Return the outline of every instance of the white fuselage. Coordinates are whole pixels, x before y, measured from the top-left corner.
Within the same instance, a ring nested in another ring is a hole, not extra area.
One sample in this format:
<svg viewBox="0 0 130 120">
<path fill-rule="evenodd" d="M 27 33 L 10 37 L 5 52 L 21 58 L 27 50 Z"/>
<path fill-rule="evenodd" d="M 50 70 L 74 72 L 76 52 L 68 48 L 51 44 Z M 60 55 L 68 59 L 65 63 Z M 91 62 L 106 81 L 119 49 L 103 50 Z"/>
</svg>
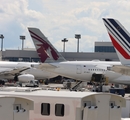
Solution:
<svg viewBox="0 0 130 120">
<path fill-rule="evenodd" d="M 5 62 L 1 61 L 0 64 L 0 72 L 4 70 L 7 71 L 11 70 L 12 69 L 18 68 L 26 66 L 27 67 L 34 65 L 34 67 L 29 69 L 26 70 L 21 73 L 24 74 L 31 74 L 35 76 L 35 79 L 39 79 L 52 78 L 57 76 L 58 75 L 59 75 L 71 78 L 78 80 L 85 81 L 90 81 L 93 73 L 102 74 L 109 78 L 109 82 L 119 83 L 126 84 L 130 84 L 130 76 L 124 75 L 122 75 L 122 74 L 107 70 L 107 67 L 109 67 L 112 65 L 121 65 L 121 63 L 120 62 L 116 62 L 98 61 L 71 61 L 63 62 L 53 63 L 49 63 L 55 66 L 58 66 L 54 69 L 48 69 L 46 70 L 36 69 L 35 66 L 39 65 L 39 63 L 19 62 Z M 10 79 L 13 79 L 14 77 L 13 75 L 2 74 L 1 73 L 0 78 Z"/>
<path fill-rule="evenodd" d="M 113 71 L 107 70 L 107 67 L 109 67 L 113 65 L 121 65 L 121 63 L 119 62 L 115 62 L 99 61 L 66 61 L 68 62 L 64 62 L 52 63 L 50 64 L 56 66 L 56 68 L 54 69 L 49 69 L 48 67 L 48 70 L 66 77 L 72 78 L 77 80 L 86 81 L 90 81 L 93 73 L 102 74 L 103 74 L 107 77 L 109 78 L 109 82 L 119 83 L 126 84 L 130 84 L 130 76 L 123 75 L 119 73 L 117 73 Z"/>
<path fill-rule="evenodd" d="M 31 68 L 26 70 L 25 69 L 22 73 L 21 71 L 21 74 L 30 74 L 34 75 L 35 79 L 43 79 L 52 78 L 57 76 L 58 75 L 44 70 L 36 69 L 35 66 L 39 65 L 39 63 L 29 62 L 14 62 L 4 61 L 0 61 L 0 78 L 11 79 L 15 78 L 14 77 L 14 75 L 8 74 L 4 74 L 4 72 L 13 70 L 14 69 L 24 67 L 29 67 Z M 35 67 L 30 67 L 32 66 L 33 66 Z"/>
</svg>

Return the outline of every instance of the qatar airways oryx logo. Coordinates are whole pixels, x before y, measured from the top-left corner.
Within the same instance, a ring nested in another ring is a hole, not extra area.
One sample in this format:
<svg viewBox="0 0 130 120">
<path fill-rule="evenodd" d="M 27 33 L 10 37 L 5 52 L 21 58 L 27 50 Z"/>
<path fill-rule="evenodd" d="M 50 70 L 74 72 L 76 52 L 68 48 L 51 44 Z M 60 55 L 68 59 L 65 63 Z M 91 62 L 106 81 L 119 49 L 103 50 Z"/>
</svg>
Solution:
<svg viewBox="0 0 130 120">
<path fill-rule="evenodd" d="M 52 47 L 47 44 L 37 44 L 37 45 L 39 48 L 37 50 L 39 57 L 41 58 L 41 62 L 45 62 L 45 61 L 48 57 L 53 59 L 56 60 L 59 58 L 59 57 L 55 51 L 54 51 Z"/>
<path fill-rule="evenodd" d="M 36 42 L 37 50 L 38 54 L 41 60 L 41 62 L 45 62 L 47 58 L 51 58 L 55 60 L 57 60 L 59 57 L 55 51 L 52 47 L 53 46 L 51 46 L 43 39 L 34 33 L 30 31 L 29 32 L 31 33 L 31 37 L 34 39 L 36 39 L 34 40 L 38 42 Z"/>
</svg>

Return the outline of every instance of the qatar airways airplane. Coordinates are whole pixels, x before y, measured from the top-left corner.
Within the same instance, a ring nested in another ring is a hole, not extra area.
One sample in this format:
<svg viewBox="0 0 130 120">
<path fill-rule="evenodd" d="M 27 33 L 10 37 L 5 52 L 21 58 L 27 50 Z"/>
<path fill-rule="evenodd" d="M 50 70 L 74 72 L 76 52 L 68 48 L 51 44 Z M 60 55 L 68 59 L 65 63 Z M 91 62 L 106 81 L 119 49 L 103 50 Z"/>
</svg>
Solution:
<svg viewBox="0 0 130 120">
<path fill-rule="evenodd" d="M 29 82 L 30 80 L 39 79 L 47 79 L 52 78 L 57 76 L 58 75 L 44 70 L 41 70 L 36 68 L 34 68 L 40 64 L 41 63 L 29 62 L 16 62 L 4 61 L 0 61 L 0 79 L 14 79 L 14 81 L 18 81 L 23 83 L 25 82 Z"/>
<path fill-rule="evenodd" d="M 119 73 L 109 70 L 113 65 L 121 65 L 121 63 L 119 62 L 98 61 L 66 61 L 62 56 L 54 47 L 48 40 L 40 30 L 36 28 L 28 28 L 29 32 L 34 43 L 38 54 L 41 59 L 42 63 L 39 65 L 39 69 L 40 69 L 52 72 L 53 73 L 58 74 L 65 77 L 72 78 L 76 80 L 83 81 L 88 81 L 95 80 L 95 81 L 100 79 L 101 80 L 103 79 L 102 75 L 108 78 L 109 78 L 109 82 L 115 83 L 130 84 L 130 76 L 123 75 Z M 49 61 L 49 63 L 43 63 L 47 61 Z"/>
</svg>

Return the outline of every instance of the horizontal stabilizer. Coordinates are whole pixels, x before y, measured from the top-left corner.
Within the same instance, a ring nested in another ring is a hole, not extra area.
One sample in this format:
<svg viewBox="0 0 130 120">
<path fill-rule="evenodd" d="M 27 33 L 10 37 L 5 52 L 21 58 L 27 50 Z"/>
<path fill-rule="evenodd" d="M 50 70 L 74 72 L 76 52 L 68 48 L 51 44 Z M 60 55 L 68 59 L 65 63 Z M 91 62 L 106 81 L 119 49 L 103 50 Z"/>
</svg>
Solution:
<svg viewBox="0 0 130 120">
<path fill-rule="evenodd" d="M 130 75 L 130 66 L 119 65 L 115 65 L 110 69 L 115 72 L 116 72 L 127 75 Z"/>
</svg>

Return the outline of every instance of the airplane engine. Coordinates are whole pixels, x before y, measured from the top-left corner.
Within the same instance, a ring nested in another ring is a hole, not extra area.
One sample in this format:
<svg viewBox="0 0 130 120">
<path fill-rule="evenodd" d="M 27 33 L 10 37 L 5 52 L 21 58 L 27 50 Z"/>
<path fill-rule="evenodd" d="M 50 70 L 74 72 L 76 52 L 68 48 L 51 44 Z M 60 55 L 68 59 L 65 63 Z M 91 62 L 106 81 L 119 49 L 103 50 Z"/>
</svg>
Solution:
<svg viewBox="0 0 130 120">
<path fill-rule="evenodd" d="M 34 80 L 35 76 L 34 78 L 34 75 L 30 74 L 23 74 L 18 76 L 17 75 L 17 80 L 20 82 L 25 83 L 29 82 L 28 83 L 32 80 Z"/>
</svg>

